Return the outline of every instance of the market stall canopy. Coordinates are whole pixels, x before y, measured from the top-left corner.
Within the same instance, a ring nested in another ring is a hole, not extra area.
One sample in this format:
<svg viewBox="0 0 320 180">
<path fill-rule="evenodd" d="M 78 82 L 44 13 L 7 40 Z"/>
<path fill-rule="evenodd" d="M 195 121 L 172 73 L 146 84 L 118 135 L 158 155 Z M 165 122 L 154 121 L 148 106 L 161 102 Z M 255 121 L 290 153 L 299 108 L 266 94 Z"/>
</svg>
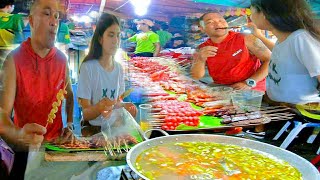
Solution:
<svg viewBox="0 0 320 180">
<path fill-rule="evenodd" d="M 217 10 L 223 12 L 227 12 L 227 15 L 236 15 L 240 14 L 241 8 L 249 8 L 251 0 L 190 0 L 151 0 L 151 3 L 148 9 L 148 12 L 145 17 L 159 20 L 163 20 L 168 19 L 175 16 L 196 16 L 202 13 L 207 12 L 211 10 Z M 111 13 L 119 16 L 123 18 L 139 18 L 139 16 L 135 14 L 133 6 L 129 0 L 106 0 L 104 11 Z M 94 10 L 98 11 L 102 0 L 69 0 L 70 6 L 69 12 L 75 14 L 80 14 L 87 13 Z M 311 5 L 313 10 L 318 16 L 320 19 L 320 0 L 307 0 Z M 245 14 L 249 14 L 248 9 Z M 144 2 L 143 0 L 140 1 Z"/>
<path fill-rule="evenodd" d="M 242 15 L 244 14 L 249 15 L 250 11 L 244 8 L 249 8 L 251 0 L 151 0 L 146 17 L 155 19 L 160 20 L 167 19 L 171 18 L 175 16 L 198 16 L 203 13 L 212 10 L 218 10 L 226 15 Z M 130 0 L 59 0 L 60 2 L 62 11 L 64 11 L 69 7 L 68 14 L 87 14 L 93 11 L 99 11 L 100 5 L 104 3 L 104 11 L 111 13 L 124 18 L 140 18 L 134 13 L 134 8 Z M 15 13 L 28 13 L 30 7 L 33 0 L 15 0 Z M 316 14 L 318 19 L 320 19 L 320 0 L 307 0 L 310 4 L 314 13 Z M 142 4 L 148 0 L 141 0 Z"/>
<path fill-rule="evenodd" d="M 238 11 L 240 16 L 240 10 L 245 11 L 241 14 L 246 14 L 245 9 L 239 9 L 245 7 L 249 7 L 250 1 L 246 0 L 231 0 L 221 1 L 217 0 L 213 1 L 203 0 L 152 0 L 147 12 L 146 17 L 159 20 L 163 20 L 168 19 L 175 16 L 195 16 L 195 14 L 199 14 L 213 10 L 217 10 L 223 12 L 230 11 L 229 15 Z M 134 8 L 130 1 L 126 0 L 107 0 L 105 6 L 105 11 L 110 13 L 111 12 L 121 17 L 128 18 L 140 18 L 134 13 Z M 98 11 L 101 1 L 102 0 L 70 0 L 70 8 L 69 12 L 79 14 L 88 12 L 94 10 Z M 231 6 L 235 8 L 232 11 L 230 8 Z"/>
<path fill-rule="evenodd" d="M 220 5 L 224 6 L 239 7 L 246 8 L 250 6 L 250 0 L 223 0 L 225 1 L 217 0 L 194 0 L 194 2 L 204 3 Z"/>
</svg>

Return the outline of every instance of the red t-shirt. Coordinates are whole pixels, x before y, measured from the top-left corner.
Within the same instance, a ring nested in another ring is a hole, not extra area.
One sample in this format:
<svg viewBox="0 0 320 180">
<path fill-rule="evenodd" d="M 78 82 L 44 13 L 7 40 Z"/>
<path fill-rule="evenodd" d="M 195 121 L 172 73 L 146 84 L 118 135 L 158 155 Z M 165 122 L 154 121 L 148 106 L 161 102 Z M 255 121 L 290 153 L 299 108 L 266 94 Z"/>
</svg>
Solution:
<svg viewBox="0 0 320 180">
<path fill-rule="evenodd" d="M 209 39 L 198 47 L 200 48 L 208 46 L 213 46 L 218 47 L 217 55 L 213 57 L 209 57 L 206 62 L 207 64 L 209 73 L 215 83 L 220 84 L 229 85 L 246 80 L 253 74 L 254 74 L 261 65 L 260 61 L 255 55 L 251 54 L 245 44 L 245 40 L 242 34 L 230 31 L 228 36 L 220 43 L 214 43 Z M 261 80 L 253 90 L 266 91 L 265 79 Z"/>
<path fill-rule="evenodd" d="M 21 46 L 13 51 L 13 58 L 16 70 L 16 95 L 14 105 L 14 124 L 19 127 L 23 127 L 27 123 L 37 123 L 43 126 L 47 125 L 47 117 L 51 110 L 53 102 L 57 101 L 56 96 L 59 90 L 64 87 L 65 84 L 66 58 L 64 54 L 56 48 L 52 48 L 46 57 L 42 58 L 34 52 L 31 46 L 30 38 L 21 44 Z M 62 128 L 61 106 L 60 106 L 53 123 L 48 125 L 45 137 L 46 140 L 52 140 L 60 135 Z"/>
</svg>

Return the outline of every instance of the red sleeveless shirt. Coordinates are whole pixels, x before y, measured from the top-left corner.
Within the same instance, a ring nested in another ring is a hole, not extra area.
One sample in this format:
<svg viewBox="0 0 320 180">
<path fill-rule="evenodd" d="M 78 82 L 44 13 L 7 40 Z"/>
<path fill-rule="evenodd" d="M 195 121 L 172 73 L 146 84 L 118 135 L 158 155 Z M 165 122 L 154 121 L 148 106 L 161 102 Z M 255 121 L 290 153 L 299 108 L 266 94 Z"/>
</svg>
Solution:
<svg viewBox="0 0 320 180">
<path fill-rule="evenodd" d="M 42 58 L 35 53 L 32 48 L 30 38 L 28 40 L 22 43 L 20 47 L 13 51 L 13 58 L 16 70 L 16 95 L 14 105 L 14 124 L 19 127 L 23 127 L 27 123 L 37 123 L 43 126 L 47 125 L 47 119 L 52 107 L 52 103 L 56 101 L 56 95 L 60 89 L 64 87 L 65 84 L 66 58 L 64 54 L 56 48 L 52 48 L 46 57 Z M 59 136 L 62 130 L 61 106 L 60 106 L 53 123 L 48 125 L 45 137 L 46 140 L 51 140 Z"/>
<path fill-rule="evenodd" d="M 198 47 L 200 48 L 208 46 L 213 46 L 218 47 L 217 55 L 213 57 L 209 57 L 206 62 L 208 67 L 208 70 L 210 75 L 214 81 L 214 83 L 226 85 L 230 85 L 239 82 L 244 81 L 254 74 L 261 65 L 260 61 L 255 55 L 251 54 L 245 44 L 245 40 L 242 34 L 230 31 L 227 37 L 220 43 L 214 43 L 209 39 Z M 253 89 L 261 91 L 266 91 L 265 79 L 261 80 L 263 81 L 257 82 L 257 86 Z"/>
</svg>

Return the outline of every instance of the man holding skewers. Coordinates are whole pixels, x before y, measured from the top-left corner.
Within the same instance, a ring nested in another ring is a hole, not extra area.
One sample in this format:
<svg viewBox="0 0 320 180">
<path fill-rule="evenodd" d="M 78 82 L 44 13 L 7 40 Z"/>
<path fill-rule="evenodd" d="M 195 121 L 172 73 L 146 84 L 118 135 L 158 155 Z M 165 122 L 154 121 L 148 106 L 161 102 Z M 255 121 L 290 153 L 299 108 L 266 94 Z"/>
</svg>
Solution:
<svg viewBox="0 0 320 180">
<path fill-rule="evenodd" d="M 1 95 L 0 106 L 6 114 L 10 114 L 14 108 L 14 124 L 7 118 L 0 118 L 0 123 L 5 125 L 12 130 L 6 132 L 3 136 L 8 143 L 18 145 L 15 151 L 21 150 L 26 152 L 20 152 L 16 153 L 15 164 L 19 163 L 19 171 L 15 171 L 15 166 L 13 167 L 12 174 L 14 179 L 23 179 L 27 157 L 27 153 L 28 142 L 20 141 L 22 137 L 18 139 L 14 137 L 20 137 L 26 126 L 30 126 L 37 127 L 28 131 L 29 136 L 35 136 L 44 137 L 45 140 L 52 141 L 63 135 L 64 141 L 73 136 L 71 129 L 72 125 L 73 103 L 73 95 L 68 74 L 67 60 L 63 53 L 57 49 L 54 45 L 58 27 L 59 17 L 57 0 L 35 0 L 30 10 L 29 20 L 32 34 L 30 38 L 21 44 L 21 46 L 11 52 L 4 63 L 3 93 Z M 57 100 L 56 94 L 62 89 L 67 85 L 66 105 L 68 128 L 63 129 L 63 125 L 61 115 L 61 106 L 58 107 L 53 123 L 49 123 L 46 128 L 48 116 L 52 108 L 52 104 Z"/>
</svg>

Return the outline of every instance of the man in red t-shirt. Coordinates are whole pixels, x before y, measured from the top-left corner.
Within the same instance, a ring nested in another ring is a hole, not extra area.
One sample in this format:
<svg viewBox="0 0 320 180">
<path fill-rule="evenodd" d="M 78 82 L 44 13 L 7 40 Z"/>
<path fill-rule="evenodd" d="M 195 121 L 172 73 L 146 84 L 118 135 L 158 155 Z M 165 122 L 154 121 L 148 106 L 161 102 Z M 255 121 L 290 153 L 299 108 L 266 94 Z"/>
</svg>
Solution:
<svg viewBox="0 0 320 180">
<path fill-rule="evenodd" d="M 199 46 L 197 51 L 194 55 L 194 61 L 191 70 L 191 74 L 194 79 L 201 79 L 205 74 L 206 66 L 208 67 L 208 71 L 213 80 L 217 84 L 228 85 L 238 90 L 252 89 L 262 91 L 266 91 L 265 78 L 268 73 L 268 66 L 271 54 L 267 47 L 264 46 L 263 43 L 252 35 L 245 35 L 228 30 L 228 25 L 226 21 L 219 13 L 211 12 L 203 15 L 200 19 L 200 29 L 209 36 L 208 40 Z"/>
<path fill-rule="evenodd" d="M 10 131 L 7 130 L 2 136 L 8 143 L 13 143 L 23 147 L 28 147 L 32 137 L 43 138 L 49 141 L 55 140 L 63 134 L 64 141 L 73 135 L 71 129 L 72 125 L 73 103 L 73 95 L 68 74 L 67 60 L 64 54 L 54 46 L 59 23 L 58 1 L 54 0 L 35 0 L 30 10 L 29 21 L 32 33 L 31 38 L 21 44 L 21 46 L 11 52 L 4 63 L 4 78 L 3 83 L 4 87 L 0 101 L 0 105 L 5 113 L 10 114 L 14 108 L 14 124 L 7 118 L 0 118 L 0 124 L 4 124 Z M 53 123 L 47 124 L 48 115 L 52 108 L 52 104 L 57 100 L 56 96 L 59 90 L 65 87 L 68 84 L 66 88 L 67 92 L 66 99 L 66 104 L 68 127 L 63 129 L 60 104 L 55 116 Z M 19 159 L 19 152 L 16 155 L 13 169 L 11 173 L 13 175 L 12 179 L 23 179 L 25 169 L 27 153 L 23 153 Z M 35 129 L 30 129 L 30 124 Z"/>
</svg>

